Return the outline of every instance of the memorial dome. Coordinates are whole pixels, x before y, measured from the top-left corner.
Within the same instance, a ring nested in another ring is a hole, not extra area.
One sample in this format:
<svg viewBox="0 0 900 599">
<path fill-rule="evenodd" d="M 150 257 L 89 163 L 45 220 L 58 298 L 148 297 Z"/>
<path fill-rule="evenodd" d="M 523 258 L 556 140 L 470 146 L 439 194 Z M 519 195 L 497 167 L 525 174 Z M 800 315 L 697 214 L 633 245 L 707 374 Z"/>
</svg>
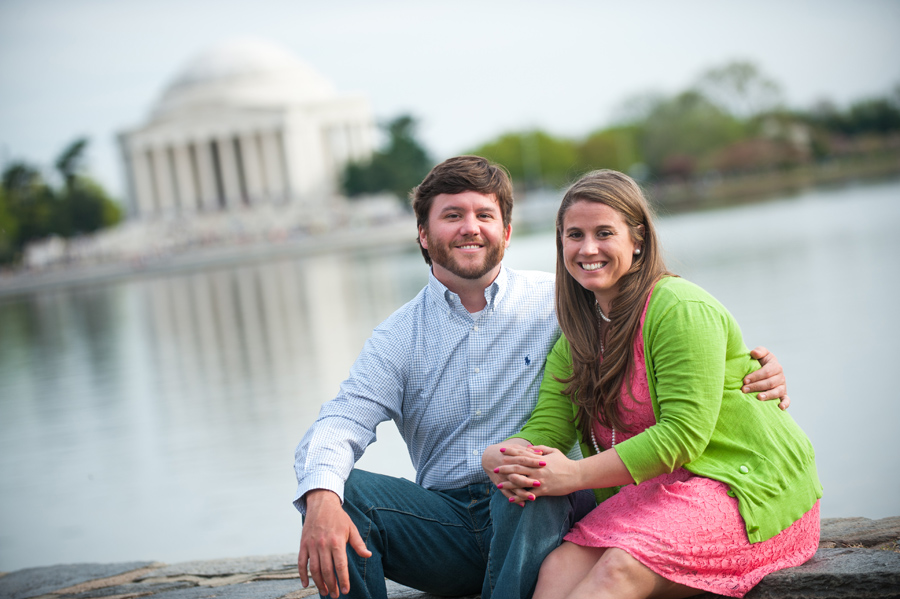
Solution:
<svg viewBox="0 0 900 599">
<path fill-rule="evenodd" d="M 166 88 L 153 110 L 154 118 L 164 117 L 177 113 L 219 106 L 231 106 L 251 108 L 271 108 L 327 100 L 336 96 L 332 84 L 304 62 L 283 48 L 270 42 L 254 39 L 237 39 L 213 47 L 192 58 Z"/>
</svg>

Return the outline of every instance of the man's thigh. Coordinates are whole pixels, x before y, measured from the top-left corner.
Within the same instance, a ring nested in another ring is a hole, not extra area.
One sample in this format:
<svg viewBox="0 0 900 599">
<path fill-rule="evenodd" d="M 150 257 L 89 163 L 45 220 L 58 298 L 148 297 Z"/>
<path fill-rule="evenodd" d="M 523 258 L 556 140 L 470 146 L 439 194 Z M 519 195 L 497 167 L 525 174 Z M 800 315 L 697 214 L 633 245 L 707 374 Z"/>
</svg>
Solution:
<svg viewBox="0 0 900 599">
<path fill-rule="evenodd" d="M 441 595 L 470 594 L 481 591 L 487 562 L 486 548 L 480 541 L 483 534 L 489 534 L 489 499 L 482 500 L 484 517 L 474 517 L 470 508 L 474 501 L 466 489 L 445 492 L 429 491 L 407 480 L 354 469 L 345 486 L 345 509 L 356 524 L 363 539 L 375 555 L 368 562 L 380 555 L 384 576 L 407 586 Z M 360 560 L 351 550 L 351 557 Z M 361 562 L 363 568 L 371 566 Z"/>
</svg>

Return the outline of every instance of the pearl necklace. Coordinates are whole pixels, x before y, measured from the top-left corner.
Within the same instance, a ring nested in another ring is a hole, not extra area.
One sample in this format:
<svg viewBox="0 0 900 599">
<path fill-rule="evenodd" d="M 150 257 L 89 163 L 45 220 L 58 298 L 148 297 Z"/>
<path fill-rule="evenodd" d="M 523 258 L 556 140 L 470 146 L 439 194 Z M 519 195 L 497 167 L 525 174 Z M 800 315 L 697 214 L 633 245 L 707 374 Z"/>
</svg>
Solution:
<svg viewBox="0 0 900 599">
<path fill-rule="evenodd" d="M 600 306 L 599 302 L 595 301 L 596 310 L 598 315 L 604 322 L 609 323 L 611 322 L 610 318 L 605 315 Z M 591 437 L 593 446 L 597 454 L 601 453 L 598 442 L 597 442 L 593 427 L 591 427 Z M 616 442 L 616 432 L 614 426 L 610 429 L 612 434 L 611 439 L 611 448 L 615 446 Z M 605 350 L 601 334 L 600 342 L 601 356 L 605 351 Z"/>
<path fill-rule="evenodd" d="M 600 306 L 599 304 L 600 303 L 595 300 L 595 304 L 597 313 L 600 318 L 605 322 L 609 323 L 611 322 L 610 318 L 605 315 Z"/>
<path fill-rule="evenodd" d="M 598 442 L 597 442 L 593 427 L 591 427 L 591 438 L 593 446 L 597 454 L 601 453 Z M 615 447 L 616 441 L 616 431 L 612 427 L 611 448 Z"/>
</svg>

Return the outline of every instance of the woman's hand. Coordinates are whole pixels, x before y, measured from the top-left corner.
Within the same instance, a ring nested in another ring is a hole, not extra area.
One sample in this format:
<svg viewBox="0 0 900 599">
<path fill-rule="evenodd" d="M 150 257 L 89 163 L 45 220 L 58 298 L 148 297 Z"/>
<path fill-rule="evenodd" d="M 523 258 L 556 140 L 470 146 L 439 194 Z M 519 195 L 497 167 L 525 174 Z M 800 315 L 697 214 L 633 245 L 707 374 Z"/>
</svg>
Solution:
<svg viewBox="0 0 900 599">
<path fill-rule="evenodd" d="M 526 440 L 517 438 L 489 446 L 484 452 L 482 458 L 482 467 L 495 485 L 512 502 L 516 502 L 524 506 L 524 501 L 535 496 L 529 492 L 533 485 L 533 481 L 520 478 L 518 483 L 510 480 L 508 474 L 504 472 L 504 468 L 508 469 L 513 466 L 535 471 L 541 469 L 545 463 L 539 451 L 532 448 Z M 526 485 L 527 489 L 521 486 Z"/>
<path fill-rule="evenodd" d="M 504 482 L 503 491 L 510 491 L 507 496 L 520 505 L 544 495 L 551 496 L 565 495 L 585 487 L 581 487 L 581 461 L 570 460 L 563 452 L 549 446 L 534 446 L 515 449 L 516 457 L 505 464 L 497 467 L 497 475 L 504 476 L 508 482 Z M 506 453 L 511 453 L 508 448 Z"/>
<path fill-rule="evenodd" d="M 634 479 L 615 449 L 604 451 L 599 454 L 580 460 L 570 460 L 565 453 L 554 448 L 545 446 L 535 446 L 525 448 L 540 454 L 539 461 L 544 463 L 538 468 L 531 467 L 518 463 L 512 463 L 497 467 L 498 474 L 504 475 L 512 486 L 511 496 L 516 503 L 523 505 L 527 501 L 532 501 L 541 496 L 563 496 L 582 489 L 592 489 L 612 487 L 634 483 Z M 504 490 L 508 486 L 504 482 Z"/>
</svg>

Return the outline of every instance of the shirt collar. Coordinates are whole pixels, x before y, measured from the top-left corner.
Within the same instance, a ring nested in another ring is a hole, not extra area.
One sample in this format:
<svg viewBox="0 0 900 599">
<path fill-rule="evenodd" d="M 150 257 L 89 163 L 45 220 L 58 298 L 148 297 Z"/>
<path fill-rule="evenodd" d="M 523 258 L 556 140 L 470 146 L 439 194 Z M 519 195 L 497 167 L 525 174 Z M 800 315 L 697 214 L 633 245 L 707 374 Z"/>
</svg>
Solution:
<svg viewBox="0 0 900 599">
<path fill-rule="evenodd" d="M 462 304 L 458 295 L 450 290 L 434 276 L 432 269 L 429 273 L 429 287 L 434 297 L 443 299 L 439 304 L 446 307 L 449 311 L 462 311 L 468 313 Z M 508 284 L 509 276 L 507 268 L 501 264 L 500 270 L 496 278 L 485 290 L 485 298 L 487 302 L 485 310 L 492 310 L 498 301 L 502 299 L 505 294 Z"/>
</svg>

